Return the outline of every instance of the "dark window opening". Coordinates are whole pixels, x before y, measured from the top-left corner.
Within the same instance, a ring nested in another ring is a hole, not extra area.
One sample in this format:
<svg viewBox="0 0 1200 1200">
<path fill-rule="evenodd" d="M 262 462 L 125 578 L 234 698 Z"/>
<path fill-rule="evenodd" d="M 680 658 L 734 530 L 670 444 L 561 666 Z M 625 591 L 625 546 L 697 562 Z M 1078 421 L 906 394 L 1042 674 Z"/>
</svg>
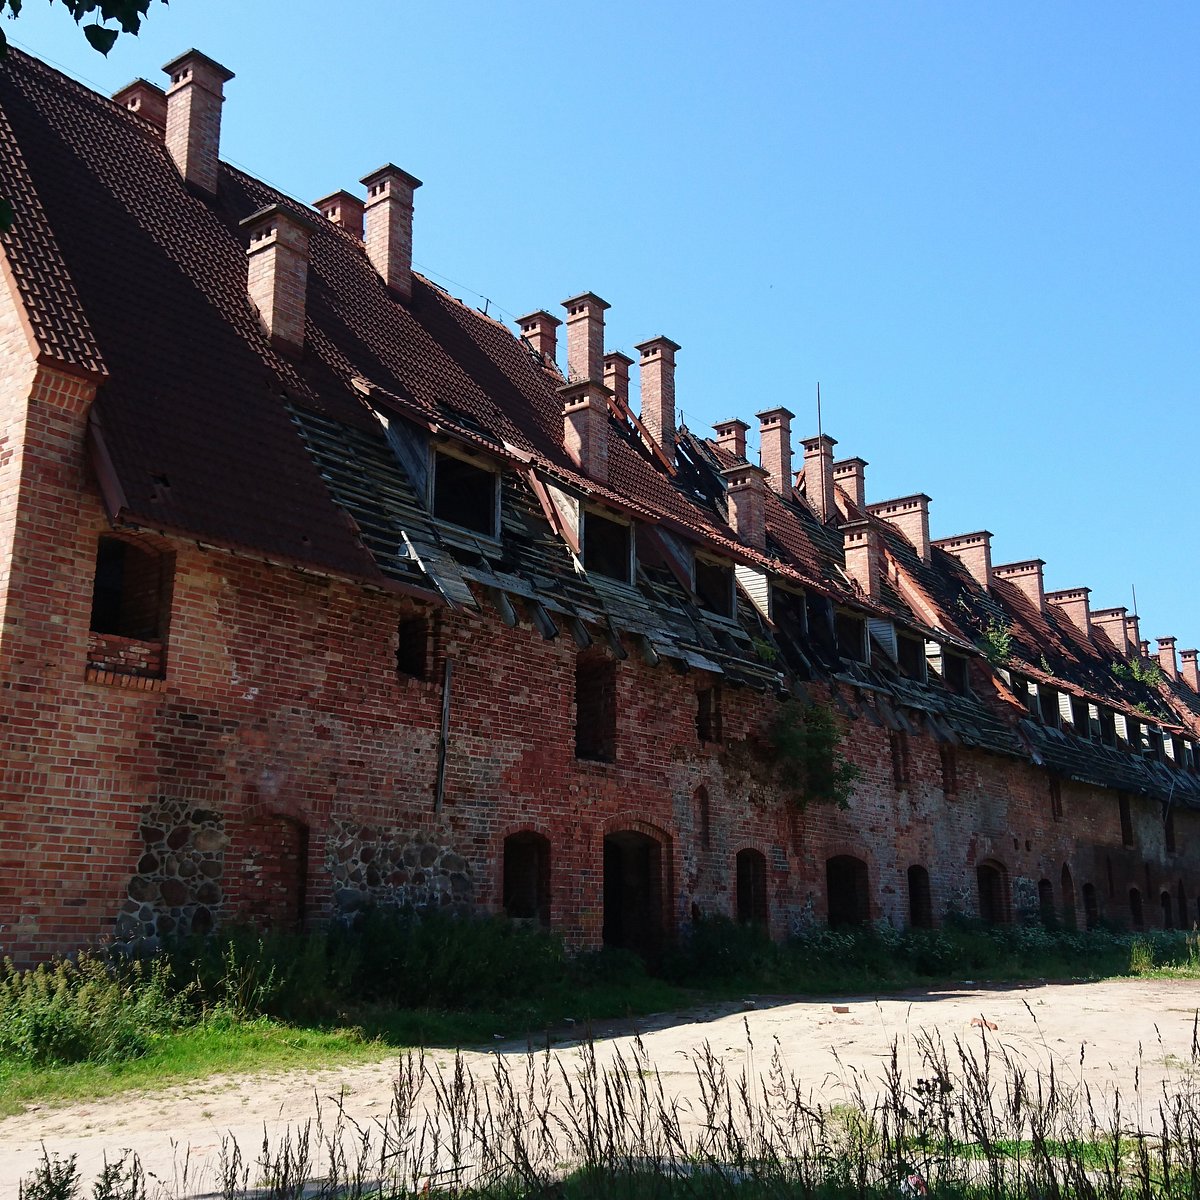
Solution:
<svg viewBox="0 0 1200 1200">
<path fill-rule="evenodd" d="M 844 612 L 837 612 L 835 620 L 836 639 L 839 652 L 843 657 L 859 662 L 867 662 L 866 635 L 866 622 L 860 618 Z"/>
<path fill-rule="evenodd" d="M 1101 707 L 1098 711 L 1099 715 L 1100 739 L 1104 746 L 1115 747 L 1117 742 L 1114 711 Z"/>
<path fill-rule="evenodd" d="M 587 510 L 583 517 L 583 554 L 585 570 L 630 583 L 631 549 L 632 532 L 631 526 Z"/>
<path fill-rule="evenodd" d="M 918 681 L 924 681 L 926 677 L 926 660 L 924 644 L 916 639 L 902 634 L 897 634 L 897 657 L 900 670 L 905 677 Z"/>
<path fill-rule="evenodd" d="M 730 566 L 696 558 L 695 563 L 696 592 L 702 608 L 717 615 L 728 617 L 733 616 L 734 590 L 733 592 L 734 574 Z"/>
<path fill-rule="evenodd" d="M 1059 698 L 1057 690 L 1045 684 L 1039 684 L 1038 689 L 1040 716 L 1041 722 L 1048 727 L 1057 728 L 1060 721 Z"/>
<path fill-rule="evenodd" d="M 397 633 L 396 666 L 399 675 L 424 680 L 429 677 L 430 622 L 427 617 L 413 617 L 400 620 Z"/>
<path fill-rule="evenodd" d="M 1008 924 L 1010 919 L 1008 880 L 1006 868 L 998 862 L 989 861 L 980 864 L 977 868 L 977 878 L 980 917 L 985 924 L 993 925 Z"/>
<path fill-rule="evenodd" d="M 166 556 L 118 538 L 102 537 L 98 543 L 94 578 L 90 626 L 93 632 L 132 639 L 153 640 L 162 638 L 164 630 L 164 593 Z"/>
<path fill-rule="evenodd" d="M 1173 909 L 1173 904 L 1170 892 L 1164 890 L 1160 896 L 1160 901 L 1162 928 L 1168 930 L 1174 928 Z"/>
<path fill-rule="evenodd" d="M 948 745 L 941 745 L 940 752 L 943 791 L 946 796 L 955 796 L 958 791 L 957 768 L 957 757 L 955 747 Z"/>
<path fill-rule="evenodd" d="M 707 788 L 702 785 L 695 791 L 696 814 L 699 836 L 699 842 L 702 849 L 707 850 L 711 847 L 711 814 L 709 794 Z"/>
<path fill-rule="evenodd" d="M 1064 864 L 1061 873 L 1062 913 L 1062 922 L 1064 927 L 1069 930 L 1075 930 L 1077 926 L 1077 920 L 1075 894 L 1072 876 L 1068 866 Z"/>
<path fill-rule="evenodd" d="M 1174 808 L 1168 805 L 1164 819 L 1164 828 L 1165 848 L 1168 853 L 1175 853 L 1177 849 L 1176 840 L 1176 832 Z"/>
<path fill-rule="evenodd" d="M 1085 927 L 1089 930 L 1095 929 L 1099 922 L 1099 911 L 1096 890 L 1093 884 L 1085 883 L 1082 890 L 1085 914 Z"/>
<path fill-rule="evenodd" d="M 576 757 L 580 759 L 611 762 L 616 758 L 616 663 L 606 657 L 580 655 L 576 665 Z"/>
<path fill-rule="evenodd" d="M 433 511 L 436 519 L 494 538 L 497 531 L 497 475 L 493 472 L 450 455 L 438 453 L 435 460 Z"/>
<path fill-rule="evenodd" d="M 1118 793 L 1119 812 L 1122 844 L 1128 847 L 1133 846 L 1135 843 L 1130 804 L 1129 797 L 1124 793 Z"/>
<path fill-rule="evenodd" d="M 1063 806 L 1061 782 L 1057 777 L 1050 777 L 1049 782 L 1050 808 L 1053 820 L 1060 822 L 1063 818 Z"/>
<path fill-rule="evenodd" d="M 502 894 L 504 910 L 510 918 L 537 923 L 545 927 L 549 927 L 551 902 L 550 879 L 550 844 L 546 838 L 533 832 L 525 831 L 508 836 L 504 841 Z"/>
<path fill-rule="evenodd" d="M 830 927 L 865 925 L 870 918 L 867 863 L 852 856 L 841 855 L 830 858 L 826 863 L 828 919 Z"/>
<path fill-rule="evenodd" d="M 742 849 L 736 856 L 736 918 L 739 923 L 757 925 L 765 928 L 768 922 L 767 875 L 765 855 L 755 849 Z"/>
<path fill-rule="evenodd" d="M 654 838 L 636 831 L 621 831 L 605 836 L 603 852 L 603 921 L 602 934 L 604 945 L 633 951 L 652 961 L 661 953 L 664 926 L 664 898 L 669 890 L 664 875 L 663 846 Z"/>
<path fill-rule="evenodd" d="M 1188 906 L 1183 881 L 1179 879 L 1177 887 L 1178 917 L 1179 928 L 1188 928 Z"/>
<path fill-rule="evenodd" d="M 890 742 L 894 783 L 897 790 L 905 790 L 909 787 L 910 773 L 910 762 L 908 738 L 907 733 L 902 730 L 890 732 Z"/>
<path fill-rule="evenodd" d="M 1106 876 L 1108 897 L 1111 899 L 1115 897 L 1115 881 L 1111 857 L 1106 856 L 1105 864 L 1106 866 Z"/>
<path fill-rule="evenodd" d="M 722 741 L 722 692 L 719 683 L 703 688 L 697 692 L 697 731 L 699 739 L 702 743 L 716 743 Z"/>
<path fill-rule="evenodd" d="M 1048 929 L 1057 927 L 1057 916 L 1055 908 L 1052 882 L 1048 879 L 1042 878 L 1038 884 L 1039 916 L 1041 924 Z"/>
<path fill-rule="evenodd" d="M 834 612 L 832 604 L 828 597 L 811 592 L 806 594 L 805 607 L 808 636 L 813 645 L 829 652 L 836 651 L 836 638 L 834 626 Z"/>
<path fill-rule="evenodd" d="M 968 661 L 965 657 L 946 651 L 943 656 L 943 671 L 945 684 L 951 690 L 959 694 L 965 694 L 969 691 L 968 672 Z"/>
<path fill-rule="evenodd" d="M 1090 740 L 1090 727 L 1088 703 L 1085 699 L 1073 696 L 1070 701 L 1072 716 L 1072 722 L 1076 735 L 1081 738 Z"/>
<path fill-rule="evenodd" d="M 928 871 L 923 866 L 915 865 L 909 867 L 907 873 L 907 884 L 909 907 L 909 922 L 911 928 L 932 928 L 933 922 L 930 883 Z"/>
<path fill-rule="evenodd" d="M 1136 887 L 1130 889 L 1129 896 L 1130 919 L 1134 928 L 1141 930 L 1144 926 L 1144 918 L 1141 894 Z"/>
</svg>

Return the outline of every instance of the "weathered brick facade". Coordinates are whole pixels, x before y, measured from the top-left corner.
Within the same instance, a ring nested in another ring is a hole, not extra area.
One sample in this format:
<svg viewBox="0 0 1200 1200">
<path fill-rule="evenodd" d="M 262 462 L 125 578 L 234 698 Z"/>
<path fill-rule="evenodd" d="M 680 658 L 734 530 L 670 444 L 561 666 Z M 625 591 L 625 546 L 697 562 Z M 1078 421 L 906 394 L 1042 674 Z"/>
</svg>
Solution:
<svg viewBox="0 0 1200 1200">
<path fill-rule="evenodd" d="M 1096 627 L 1089 633 L 982 568 L 988 534 L 930 544 L 925 496 L 864 507 L 862 459 L 847 490 L 834 482 L 831 439 L 814 440 L 798 489 L 791 479 L 790 413 L 774 423 L 769 485 L 744 463 L 744 437 L 711 442 L 674 427 L 673 342 L 654 338 L 649 394 L 659 408 L 641 424 L 602 382 L 603 341 L 582 342 L 572 389 L 552 361 L 554 318 L 539 312 L 539 354 L 411 274 L 411 175 L 387 168 L 401 194 L 387 220 L 386 290 L 352 223 L 325 221 L 225 167 L 186 192 L 167 155 L 176 143 L 215 150 L 216 91 L 191 142 L 179 108 L 162 131 L 16 53 L 2 82 L 15 173 L 0 181 L 29 217 L 4 243 L 0 362 L 0 951 L 24 961 L 111 937 L 142 943 L 239 919 L 289 927 L 346 915 L 370 904 L 407 904 L 546 920 L 575 947 L 614 942 L 652 953 L 702 912 L 767 920 L 774 935 L 830 919 L 926 923 L 955 911 L 1007 921 L 1052 905 L 1070 923 L 1189 923 L 1200 915 L 1200 700 L 1184 678 L 1155 679 Z M 812 797 L 802 809 L 772 753 L 772 730 L 786 695 L 834 712 L 859 777 L 845 811 Z M 103 154 L 97 187 L 136 222 L 113 216 L 113 250 L 93 258 L 75 224 L 90 201 L 49 194 L 62 160 Z M 39 124 L 58 102 L 93 125 L 63 150 Z M 160 307 L 123 325 L 100 301 L 109 283 Z M 290 240 L 272 250 L 245 220 L 275 204 Z M 1013 636 L 1011 650 L 989 663 L 978 647 L 997 622 Z M 571 454 L 571 403 L 587 390 L 588 434 Z M 456 494 L 441 500 L 435 473 L 455 470 Z M 120 189 L 122 170 L 139 179 L 137 196 Z M 229 74 L 200 56 L 207 79 Z"/>
</svg>

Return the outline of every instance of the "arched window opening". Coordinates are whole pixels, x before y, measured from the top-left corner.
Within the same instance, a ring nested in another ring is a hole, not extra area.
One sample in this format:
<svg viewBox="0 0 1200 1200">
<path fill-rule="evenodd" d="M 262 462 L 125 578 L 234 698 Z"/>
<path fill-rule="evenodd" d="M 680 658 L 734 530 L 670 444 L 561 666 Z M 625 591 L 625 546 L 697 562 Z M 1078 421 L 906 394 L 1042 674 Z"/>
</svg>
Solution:
<svg viewBox="0 0 1200 1200">
<path fill-rule="evenodd" d="M 1060 880 L 1062 900 L 1062 921 L 1065 928 L 1069 930 L 1077 930 L 1077 918 L 1075 894 L 1072 877 L 1068 864 L 1063 864 Z"/>
<path fill-rule="evenodd" d="M 1038 882 L 1039 916 L 1041 923 L 1047 928 L 1054 928 L 1057 924 L 1057 915 L 1055 911 L 1053 888 L 1051 881 L 1044 878 Z"/>
<path fill-rule="evenodd" d="M 522 831 L 506 837 L 504 842 L 502 896 L 505 913 L 512 919 L 549 927 L 551 906 L 550 843 L 545 837 L 530 831 Z"/>
<path fill-rule="evenodd" d="M 979 897 L 979 914 L 984 923 L 991 925 L 1006 924 L 1010 921 L 1009 893 L 1007 869 L 1001 862 L 990 860 L 979 864 L 977 868 L 977 881 Z"/>
<path fill-rule="evenodd" d="M 767 889 L 767 868 L 765 856 L 755 849 L 746 848 L 736 854 L 736 918 L 739 923 L 757 925 L 765 928 L 769 920 Z"/>
<path fill-rule="evenodd" d="M 1162 926 L 1165 929 L 1172 929 L 1174 926 L 1172 897 L 1169 891 L 1163 890 L 1160 896 L 1160 902 Z"/>
<path fill-rule="evenodd" d="M 831 857 L 826 863 L 828 919 L 830 927 L 862 925 L 869 921 L 870 909 L 867 864 L 860 859 L 847 855 Z"/>
<path fill-rule="evenodd" d="M 907 884 L 909 907 L 909 923 L 911 928 L 932 928 L 933 920 L 930 883 L 928 871 L 922 866 L 914 865 L 907 869 Z"/>
<path fill-rule="evenodd" d="M 1132 926 L 1137 929 L 1144 929 L 1144 917 L 1141 892 L 1136 887 L 1129 890 L 1129 898 L 1130 917 Z"/>
<path fill-rule="evenodd" d="M 1099 912 L 1097 896 L 1095 886 L 1090 883 L 1085 883 L 1082 889 L 1085 915 L 1085 927 L 1089 930 L 1095 929 L 1099 922 Z"/>
</svg>

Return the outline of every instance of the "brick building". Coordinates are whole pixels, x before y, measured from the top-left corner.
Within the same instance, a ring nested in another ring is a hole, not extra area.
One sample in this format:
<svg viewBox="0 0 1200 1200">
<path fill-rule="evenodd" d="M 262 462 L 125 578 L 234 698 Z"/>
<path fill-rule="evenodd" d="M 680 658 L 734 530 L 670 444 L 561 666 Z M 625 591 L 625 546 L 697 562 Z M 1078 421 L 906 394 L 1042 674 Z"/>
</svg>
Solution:
<svg viewBox="0 0 1200 1200">
<path fill-rule="evenodd" d="M 710 436 L 676 425 L 673 340 L 659 335 L 637 345 L 640 362 L 604 346 L 605 302 L 590 292 L 521 319 L 516 335 L 412 271 L 414 177 L 390 164 L 307 208 L 218 159 L 225 69 L 194 50 L 169 65 L 166 91 L 140 79 L 108 100 L 14 50 L 0 69 L 0 194 L 14 199 L 17 224 L 3 239 L 0 309 L 0 951 L 26 959 L 107 937 L 150 939 L 238 918 L 293 925 L 379 903 L 429 904 L 547 922 L 575 945 L 620 944 L 650 953 L 702 911 L 766 922 L 776 936 L 812 921 L 934 924 L 951 910 L 1003 921 L 1050 910 L 1072 924 L 1190 925 L 1200 913 L 1200 691 L 1196 653 L 1159 638 L 1155 657 L 1126 609 L 1090 610 L 1088 588 L 1045 593 L 1041 560 L 993 566 L 988 532 L 931 540 L 928 497 L 871 498 L 861 458 L 835 459 L 832 437 L 794 438 L 785 407 L 758 412 L 762 467 L 746 461 L 746 421 L 726 420 Z M 845 810 L 803 793 L 802 764 L 776 753 L 778 728 L 796 712 L 832 714 L 859 777 Z M 641 413 L 630 411 L 629 376 L 640 370 Z"/>
</svg>

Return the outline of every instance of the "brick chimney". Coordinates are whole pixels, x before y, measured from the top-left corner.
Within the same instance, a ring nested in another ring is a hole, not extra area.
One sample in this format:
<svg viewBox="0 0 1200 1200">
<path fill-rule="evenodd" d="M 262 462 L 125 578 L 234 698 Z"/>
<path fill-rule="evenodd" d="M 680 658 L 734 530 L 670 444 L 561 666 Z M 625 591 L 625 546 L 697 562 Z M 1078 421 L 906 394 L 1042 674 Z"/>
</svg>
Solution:
<svg viewBox="0 0 1200 1200">
<path fill-rule="evenodd" d="M 1171 680 L 1177 680 L 1179 676 L 1176 660 L 1175 648 L 1177 639 L 1173 637 L 1161 637 L 1156 639 L 1158 646 L 1158 652 L 1157 656 L 1159 665 L 1164 674 Z"/>
<path fill-rule="evenodd" d="M 790 421 L 796 415 L 784 407 L 777 407 L 757 413 L 760 423 L 759 433 L 760 441 L 761 464 L 768 474 L 768 484 L 775 492 L 788 499 L 793 496 L 792 455 Z"/>
<path fill-rule="evenodd" d="M 1075 589 L 1065 589 L 1046 594 L 1046 600 L 1060 610 L 1084 636 L 1090 638 L 1091 628 L 1089 598 L 1090 588 L 1077 588 Z"/>
<path fill-rule="evenodd" d="M 846 574 L 856 583 L 865 595 L 871 598 L 877 597 L 881 590 L 882 575 L 881 564 L 882 560 L 880 534 L 878 529 L 869 519 L 859 519 L 844 523 L 841 527 L 844 549 Z"/>
<path fill-rule="evenodd" d="M 713 426 L 717 446 L 726 452 L 740 459 L 746 459 L 746 435 L 750 427 L 746 422 L 734 418 L 720 423 Z"/>
<path fill-rule="evenodd" d="M 992 570 L 990 542 L 992 535 L 989 530 L 970 533 L 937 540 L 930 544 L 956 557 L 974 578 L 979 585 L 986 590 L 992 587 Z"/>
<path fill-rule="evenodd" d="M 1125 616 L 1126 641 L 1131 655 L 1139 652 L 1144 655 L 1146 651 L 1140 636 L 1140 617 L 1136 614 Z M 1148 648 L 1148 642 L 1144 645 Z"/>
<path fill-rule="evenodd" d="M 278 348 L 297 353 L 303 349 L 311 222 L 277 204 L 259 210 L 240 223 L 249 236 L 247 285 L 249 297 L 256 308 L 271 342 Z"/>
<path fill-rule="evenodd" d="M 221 114 L 224 84 L 234 78 L 234 74 L 194 48 L 162 67 L 172 80 L 166 92 L 166 115 L 165 140 L 168 151 L 186 182 L 209 196 L 215 196 L 218 187 Z"/>
<path fill-rule="evenodd" d="M 1200 693 L 1200 666 L 1198 666 L 1198 651 L 1194 649 L 1180 650 L 1180 672 L 1182 680 L 1195 692 Z"/>
<path fill-rule="evenodd" d="M 598 482 L 608 482 L 608 419 L 609 411 L 606 390 L 603 385 L 594 381 L 584 380 L 559 387 L 558 392 L 563 402 L 564 446 L 569 457 L 584 474 Z"/>
<path fill-rule="evenodd" d="M 635 360 L 622 352 L 616 351 L 604 356 L 604 383 L 622 408 L 629 409 L 629 388 L 630 368 Z"/>
<path fill-rule="evenodd" d="M 588 292 L 569 298 L 561 303 L 567 312 L 567 377 L 571 382 L 586 381 L 600 382 L 603 377 L 604 313 L 611 306 L 593 293 Z"/>
<path fill-rule="evenodd" d="M 165 134 L 167 119 L 167 99 L 163 89 L 144 79 L 138 78 L 112 95 L 114 101 L 154 125 L 161 133 Z"/>
<path fill-rule="evenodd" d="M 1046 611 L 1043 575 L 1044 560 L 1038 559 L 993 566 L 993 576 L 1007 581 L 1015 585 L 1033 605 L 1037 611 L 1042 613 Z"/>
<path fill-rule="evenodd" d="M 1128 656 L 1129 646 L 1126 630 L 1126 619 L 1127 609 L 1122 607 L 1091 611 L 1090 618 L 1092 626 L 1101 629 L 1108 637 L 1122 656 Z"/>
<path fill-rule="evenodd" d="M 833 448 L 837 443 L 831 436 L 823 435 L 803 441 L 804 459 L 803 475 L 807 502 L 821 522 L 829 522 L 837 515 L 834 499 Z"/>
<path fill-rule="evenodd" d="M 517 323 L 521 337 L 527 342 L 533 351 L 541 357 L 545 365 L 555 365 L 557 352 L 557 330 L 563 322 L 545 310 L 538 310 L 517 319 Z"/>
<path fill-rule="evenodd" d="M 314 202 L 313 207 L 332 224 L 340 227 L 359 241 L 363 240 L 364 220 L 364 201 L 345 190 L 340 190 Z"/>
<path fill-rule="evenodd" d="M 845 490 L 856 507 L 862 509 L 865 505 L 865 469 L 869 464 L 858 456 L 834 463 L 833 468 L 834 481 Z"/>
<path fill-rule="evenodd" d="M 767 483 L 767 473 L 764 469 L 745 462 L 723 470 L 722 475 L 725 481 L 729 524 L 743 541 L 760 550 L 765 550 L 766 540 L 765 517 L 765 494 Z"/>
<path fill-rule="evenodd" d="M 367 190 L 364 217 L 364 239 L 367 252 L 372 264 L 389 290 L 402 301 L 409 302 L 412 296 L 412 256 L 414 192 L 422 185 L 420 180 L 392 164 L 388 164 L 361 179 Z"/>
<path fill-rule="evenodd" d="M 904 535 L 912 544 L 921 560 L 928 563 L 930 559 L 929 512 L 930 497 L 924 494 L 914 495 L 881 502 L 867 506 L 867 512 L 886 521 Z"/>
<path fill-rule="evenodd" d="M 674 463 L 676 446 L 675 357 L 681 346 L 662 335 L 635 346 L 640 353 L 641 420 L 647 431 L 667 457 Z"/>
</svg>

